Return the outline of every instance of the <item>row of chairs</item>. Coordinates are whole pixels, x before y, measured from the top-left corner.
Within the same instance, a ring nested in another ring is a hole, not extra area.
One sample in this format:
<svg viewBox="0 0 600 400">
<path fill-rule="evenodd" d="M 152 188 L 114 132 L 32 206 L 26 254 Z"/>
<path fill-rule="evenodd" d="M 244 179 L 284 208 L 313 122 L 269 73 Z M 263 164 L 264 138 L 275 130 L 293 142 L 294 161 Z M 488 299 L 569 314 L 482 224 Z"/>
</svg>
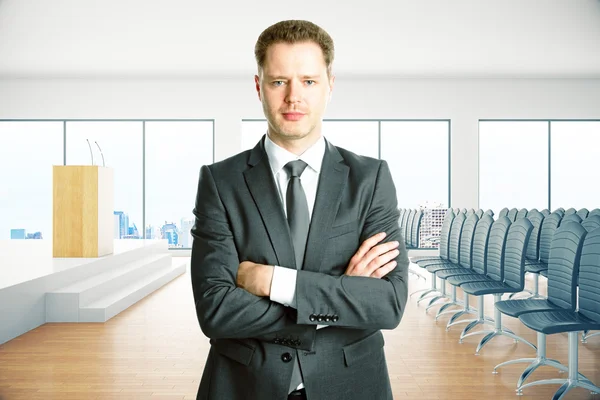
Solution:
<svg viewBox="0 0 600 400">
<path fill-rule="evenodd" d="M 421 209 L 399 209 L 400 213 L 399 222 L 400 230 L 404 238 L 406 247 L 408 249 L 415 249 L 419 248 L 420 234 L 420 230 L 423 213 Z"/>
<path fill-rule="evenodd" d="M 537 351 L 537 358 L 516 360 L 500 364 L 494 370 L 502 366 L 519 362 L 532 362 L 519 379 L 517 386 L 518 392 L 527 387 L 549 383 L 563 383 L 554 398 L 560 398 L 573 387 L 580 386 L 593 391 L 600 389 L 578 373 L 577 360 L 577 332 L 600 328 L 600 221 L 598 216 L 586 214 L 586 221 L 566 219 L 555 232 L 551 240 L 548 263 L 548 299 L 501 300 L 502 294 L 522 292 L 525 284 L 525 262 L 529 251 L 535 247 L 534 223 L 529 218 L 536 220 L 544 213 L 532 210 L 511 222 L 507 213 L 495 221 L 489 214 L 479 218 L 476 212 L 459 213 L 455 218 L 453 210 L 449 210 L 442 229 L 440 257 L 423 257 L 413 261 L 433 274 L 432 289 L 426 291 L 418 301 L 424 300 L 426 294 L 439 292 L 435 286 L 436 277 L 452 284 L 453 291 L 451 300 L 440 309 L 435 318 L 452 311 L 443 311 L 452 305 L 462 305 L 463 309 L 454 314 L 448 323 L 447 329 L 458 323 L 470 322 L 461 334 L 460 341 L 469 336 L 486 334 L 477 347 L 476 354 L 495 336 L 504 335 L 529 345 Z M 545 346 L 545 334 L 569 331 L 569 368 L 553 360 L 546 359 Z M 501 325 L 501 313 L 521 318 L 526 326 L 538 331 L 538 346 L 533 345 Z M 569 380 L 545 380 L 524 385 L 525 380 L 539 365 L 549 365 L 569 372 Z M 483 297 L 493 293 L 496 307 L 493 319 L 486 317 L 483 311 Z M 575 300 L 579 269 L 579 256 L 586 254 L 581 265 L 580 309 L 575 312 Z M 479 324 L 493 324 L 494 329 L 468 333 Z M 469 307 L 468 294 L 478 296 L 478 310 Z M 458 321 L 459 316 L 476 312 L 478 317 L 474 320 Z M 444 282 L 440 293 L 431 300 L 428 310 L 436 300 L 446 297 Z M 463 302 L 456 301 L 456 289 L 459 285 L 465 294 Z M 566 215 L 561 209 L 549 215 L 550 220 L 557 219 L 553 215 Z M 583 239 L 589 230 L 588 238 L 585 244 Z M 574 242 L 578 248 L 572 249 Z M 565 322 L 557 325 L 557 320 Z"/>
</svg>

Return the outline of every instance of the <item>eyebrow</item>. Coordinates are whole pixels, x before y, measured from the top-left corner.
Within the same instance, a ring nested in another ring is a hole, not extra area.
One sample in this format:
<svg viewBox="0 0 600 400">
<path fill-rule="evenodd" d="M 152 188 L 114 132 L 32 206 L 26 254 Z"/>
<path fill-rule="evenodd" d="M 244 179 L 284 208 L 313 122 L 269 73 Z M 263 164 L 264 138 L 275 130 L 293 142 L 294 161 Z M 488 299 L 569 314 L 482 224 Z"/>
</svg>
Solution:
<svg viewBox="0 0 600 400">
<path fill-rule="evenodd" d="M 287 80 L 288 78 L 289 77 L 279 76 L 273 76 L 267 75 L 267 78 L 270 80 Z M 305 75 L 300 78 L 305 79 L 314 79 L 312 80 L 319 78 L 319 76 L 317 75 Z"/>
</svg>

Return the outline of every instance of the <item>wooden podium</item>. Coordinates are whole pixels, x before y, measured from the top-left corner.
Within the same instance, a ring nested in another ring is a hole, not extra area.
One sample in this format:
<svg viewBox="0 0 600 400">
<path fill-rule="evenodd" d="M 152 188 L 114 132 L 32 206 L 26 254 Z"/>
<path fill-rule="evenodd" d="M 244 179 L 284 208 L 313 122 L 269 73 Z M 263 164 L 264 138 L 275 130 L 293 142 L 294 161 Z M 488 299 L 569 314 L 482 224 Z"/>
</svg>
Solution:
<svg viewBox="0 0 600 400">
<path fill-rule="evenodd" d="M 113 170 L 107 167 L 93 166 L 53 166 L 53 257 L 80 257 L 91 258 L 112 254 L 114 246 L 114 207 Z"/>
</svg>

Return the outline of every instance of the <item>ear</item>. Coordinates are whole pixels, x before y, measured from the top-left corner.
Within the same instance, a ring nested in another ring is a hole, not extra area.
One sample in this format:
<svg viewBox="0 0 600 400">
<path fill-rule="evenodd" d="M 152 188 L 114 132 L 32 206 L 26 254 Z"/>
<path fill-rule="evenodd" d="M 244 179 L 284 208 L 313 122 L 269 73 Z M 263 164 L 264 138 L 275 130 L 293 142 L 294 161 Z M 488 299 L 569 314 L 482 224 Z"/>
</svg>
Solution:
<svg viewBox="0 0 600 400">
<path fill-rule="evenodd" d="M 260 84 L 260 79 L 258 75 L 254 75 L 255 87 L 258 95 L 259 101 L 262 101 L 261 97 Z"/>
</svg>

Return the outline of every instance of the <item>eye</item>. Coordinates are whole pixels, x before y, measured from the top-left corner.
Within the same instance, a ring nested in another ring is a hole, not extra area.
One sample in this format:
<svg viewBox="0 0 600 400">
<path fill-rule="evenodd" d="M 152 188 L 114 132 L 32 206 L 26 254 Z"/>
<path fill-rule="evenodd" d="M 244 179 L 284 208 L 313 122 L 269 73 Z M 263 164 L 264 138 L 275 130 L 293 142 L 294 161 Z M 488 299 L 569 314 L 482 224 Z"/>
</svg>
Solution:
<svg viewBox="0 0 600 400">
<path fill-rule="evenodd" d="M 280 80 L 272 82 L 273 85 L 276 86 L 282 86 L 279 84 L 283 84 L 283 81 Z"/>
<path fill-rule="evenodd" d="M 305 82 L 309 85 L 314 85 L 316 82 L 313 80 L 306 80 Z"/>
</svg>

